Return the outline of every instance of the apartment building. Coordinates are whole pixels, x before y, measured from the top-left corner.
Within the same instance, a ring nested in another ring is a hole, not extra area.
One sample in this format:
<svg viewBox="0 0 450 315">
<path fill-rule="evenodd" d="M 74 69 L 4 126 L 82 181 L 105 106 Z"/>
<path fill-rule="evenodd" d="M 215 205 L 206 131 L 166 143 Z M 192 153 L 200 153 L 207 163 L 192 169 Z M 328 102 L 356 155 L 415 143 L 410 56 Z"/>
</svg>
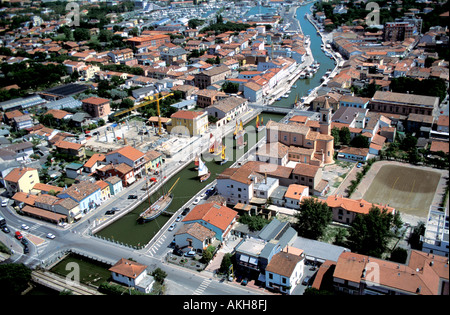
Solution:
<svg viewBox="0 0 450 315">
<path fill-rule="evenodd" d="M 207 131 L 208 127 L 208 115 L 206 111 L 196 111 L 180 110 L 175 113 L 171 115 L 171 125 L 167 125 L 168 131 L 172 133 L 180 133 L 184 135 L 193 136 L 201 135 Z"/>
</svg>

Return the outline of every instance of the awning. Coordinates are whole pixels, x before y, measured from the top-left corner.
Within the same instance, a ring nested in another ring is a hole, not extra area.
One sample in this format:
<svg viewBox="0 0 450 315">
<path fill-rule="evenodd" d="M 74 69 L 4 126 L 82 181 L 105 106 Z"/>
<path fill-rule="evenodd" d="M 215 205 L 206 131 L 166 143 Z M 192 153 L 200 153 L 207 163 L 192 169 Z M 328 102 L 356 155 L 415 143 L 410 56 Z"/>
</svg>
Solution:
<svg viewBox="0 0 450 315">
<path fill-rule="evenodd" d="M 126 182 L 129 184 L 131 184 L 135 181 L 135 177 L 132 177 L 128 179 L 127 180 Z"/>
<path fill-rule="evenodd" d="M 253 257 L 250 257 L 249 262 L 251 264 L 257 266 L 258 264 L 258 259 Z"/>
</svg>

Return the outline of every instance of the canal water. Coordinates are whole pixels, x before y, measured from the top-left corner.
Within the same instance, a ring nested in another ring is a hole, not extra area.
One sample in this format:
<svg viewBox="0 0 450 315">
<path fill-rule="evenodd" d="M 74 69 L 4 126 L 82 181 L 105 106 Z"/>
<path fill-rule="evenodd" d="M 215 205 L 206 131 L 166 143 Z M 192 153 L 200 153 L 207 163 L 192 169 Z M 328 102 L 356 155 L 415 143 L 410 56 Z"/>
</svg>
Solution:
<svg viewBox="0 0 450 315">
<path fill-rule="evenodd" d="M 178 178 L 181 178 L 173 190 L 174 198 L 168 210 L 174 213 L 203 188 L 215 179 L 225 168 L 229 167 L 262 137 L 265 135 L 265 129 L 258 133 L 251 126 L 255 126 L 256 120 L 255 118 L 244 126 L 247 131 L 245 139 L 248 143 L 246 147 L 240 150 L 234 148 L 236 144 L 232 134 L 228 135 L 225 140 L 224 143 L 233 143 L 232 148 L 228 144 L 226 153 L 230 161 L 222 166 L 214 160 L 204 161 L 211 172 L 211 176 L 207 181 L 200 183 L 193 162 L 185 168 L 181 170 L 166 183 L 165 188 L 169 190 Z M 146 200 L 140 205 L 120 219 L 100 231 L 96 234 L 102 237 L 134 246 L 145 246 L 156 234 L 169 219 L 170 217 L 165 215 L 161 215 L 156 219 L 150 222 L 143 224 L 137 222 L 140 213 L 146 209 L 150 203 L 154 201 L 159 197 L 159 193 L 157 192 L 150 197 L 150 202 Z M 312 4 L 300 7 L 297 11 L 297 17 L 299 20 L 303 31 L 305 35 L 310 35 L 311 43 L 311 49 L 314 57 L 320 64 L 320 69 L 311 79 L 300 79 L 295 83 L 297 87 L 292 89 L 289 98 L 283 98 L 279 101 L 275 102 L 272 106 L 287 107 L 292 107 L 297 94 L 301 97 L 307 95 L 307 91 L 321 84 L 320 79 L 328 69 L 332 69 L 335 65 L 334 60 L 327 57 L 321 49 L 321 39 L 313 25 L 308 20 L 304 18 L 305 13 L 310 12 L 310 8 Z M 269 120 L 280 121 L 284 116 L 280 114 L 262 113 L 265 125 Z M 252 14 L 258 13 L 257 9 L 253 9 Z M 268 9 L 264 7 L 263 11 Z"/>
<path fill-rule="evenodd" d="M 308 79 L 299 79 L 293 84 L 297 87 L 292 87 L 288 98 L 281 98 L 281 100 L 273 102 L 272 106 L 281 107 L 292 108 L 295 101 L 296 97 L 300 98 L 308 95 L 308 91 L 322 84 L 320 80 L 327 70 L 335 68 L 335 63 L 334 59 L 327 57 L 321 47 L 322 41 L 321 37 L 317 32 L 314 26 L 304 17 L 306 13 L 311 13 L 310 8 L 315 4 L 313 3 L 307 5 L 298 7 L 296 14 L 302 29 L 303 34 L 310 36 L 311 43 L 310 45 L 313 56 L 316 61 L 320 63 L 320 67 L 313 77 Z"/>
<path fill-rule="evenodd" d="M 226 154 L 230 161 L 222 165 L 206 154 L 203 159 L 211 174 L 210 178 L 206 181 L 200 184 L 193 161 L 171 178 L 164 186 L 167 191 L 175 182 L 179 177 L 180 179 L 173 190 L 174 199 L 168 209 L 169 212 L 175 212 L 181 207 L 202 189 L 214 180 L 216 176 L 229 167 L 260 139 L 265 136 L 265 128 L 258 133 L 255 128 L 256 122 L 256 118 L 243 126 L 246 131 L 244 138 L 248 145 L 241 149 L 236 149 L 236 140 L 233 139 L 233 134 L 227 135 L 223 143 L 228 144 L 226 148 Z M 150 222 L 142 224 L 137 222 L 139 215 L 153 202 L 159 197 L 159 193 L 157 192 L 150 196 L 150 201 L 146 200 L 132 211 L 125 215 L 120 219 L 101 230 L 96 235 L 126 244 L 134 246 L 145 246 L 158 232 L 164 224 L 168 221 L 170 217 L 166 215 L 161 215 L 156 219 Z M 280 121 L 285 115 L 269 113 L 263 113 L 259 116 L 262 117 L 265 126 L 269 120 Z"/>
</svg>

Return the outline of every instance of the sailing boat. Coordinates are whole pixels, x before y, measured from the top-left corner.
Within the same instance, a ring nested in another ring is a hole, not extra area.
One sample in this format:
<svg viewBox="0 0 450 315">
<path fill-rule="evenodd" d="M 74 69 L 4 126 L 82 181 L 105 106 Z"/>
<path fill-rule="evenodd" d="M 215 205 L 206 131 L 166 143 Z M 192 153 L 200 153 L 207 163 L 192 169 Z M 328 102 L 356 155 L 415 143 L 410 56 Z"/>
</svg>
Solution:
<svg viewBox="0 0 450 315">
<path fill-rule="evenodd" d="M 200 182 L 204 182 L 205 181 L 209 178 L 211 174 L 208 169 L 205 163 L 200 158 L 199 161 L 198 175 L 200 179 Z"/>
<path fill-rule="evenodd" d="M 210 133 L 210 142 L 209 151 L 210 153 L 214 153 L 215 149 L 215 143 L 214 138 L 212 133 Z"/>
<path fill-rule="evenodd" d="M 222 151 L 221 155 L 222 161 L 221 159 L 220 165 L 222 165 L 228 162 L 229 159 L 226 156 L 225 151 L 226 147 L 224 146 L 222 146 Z"/>
<path fill-rule="evenodd" d="M 194 160 L 195 169 L 198 170 L 199 162 L 199 157 L 197 154 Z"/>
<path fill-rule="evenodd" d="M 237 133 L 238 135 L 239 129 L 238 123 L 236 120 L 236 125 L 235 130 L 233 134 L 234 139 L 238 138 L 237 137 Z"/>
<path fill-rule="evenodd" d="M 143 212 L 139 215 L 138 220 L 139 221 L 143 223 L 145 223 L 151 221 L 155 219 L 169 207 L 174 197 L 171 193 L 171 192 L 179 180 L 180 179 L 179 177 L 169 190 L 168 192 L 160 196 L 157 201 L 152 204 L 148 205 L 150 206 Z M 148 198 L 150 204 L 150 197 L 150 195 Z"/>
<path fill-rule="evenodd" d="M 210 146 L 209 150 L 210 154 L 217 155 L 218 155 L 221 153 L 222 149 L 222 140 L 218 138 L 215 139 L 215 141 L 211 132 L 210 141 Z"/>
</svg>

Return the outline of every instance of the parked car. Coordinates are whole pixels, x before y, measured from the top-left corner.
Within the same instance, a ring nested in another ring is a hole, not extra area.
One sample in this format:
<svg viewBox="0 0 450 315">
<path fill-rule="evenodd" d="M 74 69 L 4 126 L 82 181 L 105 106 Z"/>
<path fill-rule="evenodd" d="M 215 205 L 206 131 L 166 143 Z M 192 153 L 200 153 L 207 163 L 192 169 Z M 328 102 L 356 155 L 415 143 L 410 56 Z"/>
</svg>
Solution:
<svg viewBox="0 0 450 315">
<path fill-rule="evenodd" d="M 128 199 L 137 199 L 138 198 L 137 195 L 132 194 L 128 196 Z"/>
<path fill-rule="evenodd" d="M 29 249 L 28 246 L 25 245 L 24 248 L 24 254 L 25 254 L 29 253 Z"/>
<path fill-rule="evenodd" d="M 181 221 L 182 217 L 180 214 L 176 219 L 175 221 L 177 222 Z"/>
<path fill-rule="evenodd" d="M 10 230 L 9 229 L 6 225 L 2 227 L 2 231 L 5 233 L 10 233 Z"/>
<path fill-rule="evenodd" d="M 198 196 L 193 202 L 194 205 L 197 205 L 201 200 L 200 196 L 199 198 Z"/>
<path fill-rule="evenodd" d="M 3 207 L 6 207 L 8 204 L 8 200 L 7 199 L 3 199 L 1 203 L 2 208 Z"/>
<path fill-rule="evenodd" d="M 186 257 L 193 257 L 197 254 L 196 253 L 195 251 L 191 251 L 187 252 L 183 255 Z"/>
<path fill-rule="evenodd" d="M 28 241 L 24 236 L 21 240 L 21 243 L 24 245 L 28 245 Z"/>
<path fill-rule="evenodd" d="M 171 225 L 168 229 L 169 231 L 173 231 L 175 229 L 176 225 L 175 223 Z"/>
<path fill-rule="evenodd" d="M 56 236 L 54 234 L 50 233 L 49 233 L 45 236 L 50 239 L 54 239 Z"/>
<path fill-rule="evenodd" d="M 185 208 L 181 214 L 183 216 L 185 216 L 189 213 L 190 209 L 188 206 L 187 208 Z"/>
<path fill-rule="evenodd" d="M 302 285 L 306 285 L 305 286 L 309 284 L 311 277 L 309 276 L 305 276 L 305 277 L 302 282 Z"/>
<path fill-rule="evenodd" d="M 363 163 L 358 163 L 357 166 L 357 168 L 361 168 L 362 164 Z"/>
<path fill-rule="evenodd" d="M 105 213 L 105 215 L 114 215 L 115 214 L 115 210 L 107 210 Z"/>
<path fill-rule="evenodd" d="M 248 283 L 248 279 L 246 278 L 244 278 L 241 283 L 241 285 L 246 286 Z"/>
<path fill-rule="evenodd" d="M 15 233 L 15 237 L 19 240 L 21 240 L 23 237 L 21 233 L 19 232 L 21 231 L 16 231 Z"/>
</svg>

